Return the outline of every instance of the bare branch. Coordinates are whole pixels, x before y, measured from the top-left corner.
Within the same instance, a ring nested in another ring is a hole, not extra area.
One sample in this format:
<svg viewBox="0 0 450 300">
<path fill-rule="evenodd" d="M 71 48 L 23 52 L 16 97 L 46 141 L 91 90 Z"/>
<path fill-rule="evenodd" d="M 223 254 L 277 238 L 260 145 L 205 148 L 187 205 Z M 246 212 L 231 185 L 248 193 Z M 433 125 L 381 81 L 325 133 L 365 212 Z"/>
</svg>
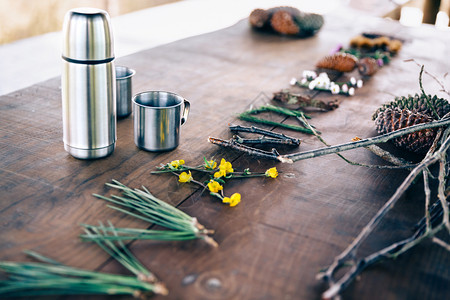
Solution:
<svg viewBox="0 0 450 300">
<path fill-rule="evenodd" d="M 238 143 L 237 142 L 232 140 L 230 141 L 224 140 L 217 138 L 209 137 L 208 140 L 211 143 L 222 147 L 229 148 L 242 152 L 246 153 L 250 155 L 263 158 L 267 158 L 271 159 L 276 160 L 279 155 L 279 153 L 274 149 L 272 149 L 272 152 L 269 152 L 254 148 L 249 147 Z"/>
<path fill-rule="evenodd" d="M 448 251 L 450 251 L 450 244 L 447 243 L 440 239 L 436 237 L 434 237 L 433 236 L 432 241 L 435 243 L 441 246 L 447 250 Z"/>
<path fill-rule="evenodd" d="M 414 166 L 413 164 L 401 158 L 397 157 L 393 155 L 389 152 L 383 149 L 376 145 L 370 145 L 366 147 L 364 147 L 384 160 L 389 162 L 397 166 L 405 166 L 409 167 Z M 353 141 L 358 141 L 362 140 L 358 137 L 356 137 L 351 140 Z"/>
<path fill-rule="evenodd" d="M 442 127 L 450 124 L 450 118 L 446 119 L 442 119 L 437 121 L 433 121 L 428 123 L 423 123 L 415 125 L 401 129 L 382 135 L 370 138 L 363 139 L 359 141 L 352 142 L 328 147 L 324 148 L 302 152 L 285 155 L 280 156 L 278 159 L 285 163 L 292 163 L 296 161 L 301 160 L 312 158 L 335 153 L 349 150 L 361 147 L 366 147 L 374 144 L 383 143 L 400 136 L 421 130 L 431 128 Z"/>
<path fill-rule="evenodd" d="M 337 281 L 332 283 L 328 289 L 322 294 L 322 299 L 332 299 L 339 295 L 358 275 L 368 267 L 388 257 L 395 257 L 417 245 L 426 238 L 433 236 L 443 228 L 443 223 L 437 227 L 424 234 L 419 231 L 413 234 L 413 236 L 393 244 L 366 257 L 360 260 L 341 278 Z M 435 237 L 433 237 L 434 242 Z"/>
<path fill-rule="evenodd" d="M 302 140 L 292 137 L 286 135 L 266 130 L 253 126 L 249 127 L 238 125 L 230 125 L 229 123 L 229 129 L 234 132 L 245 132 L 259 134 L 266 136 L 267 136 L 278 139 L 286 140 L 290 140 L 293 144 L 300 145 L 301 141 Z"/>
<path fill-rule="evenodd" d="M 434 75 L 430 73 L 425 70 L 424 69 L 424 73 L 431 77 L 432 78 L 440 85 L 441 89 L 441 91 L 445 93 L 450 96 L 450 92 L 446 89 L 443 83 Z M 417 66 L 421 67 L 422 65 L 418 63 L 415 59 L 406 59 L 408 60 L 404 60 L 404 62 L 414 62 Z M 447 77 L 448 73 L 445 73 L 443 77 L 444 79 Z"/>
<path fill-rule="evenodd" d="M 413 182 L 416 177 L 431 165 L 442 159 L 450 146 L 450 137 L 448 137 L 442 144 L 438 151 L 427 157 L 415 168 L 411 172 L 397 189 L 393 196 L 392 196 L 363 229 L 355 239 L 340 255 L 336 257 L 334 261 L 325 271 L 321 273 L 319 277 L 327 281 L 333 280 L 335 271 L 341 267 L 346 261 L 354 259 L 355 255 L 361 244 L 379 223 L 383 217 L 387 214 Z M 354 278 L 352 274 L 361 268 L 360 262 L 343 276 L 339 282 L 333 284 L 323 295 L 324 300 L 332 298 L 334 293 L 338 294 L 343 289 L 336 288 L 336 284 L 339 287 L 345 288 L 346 284 Z M 409 242 L 402 247 L 401 251 L 396 251 L 397 255 L 416 245 Z"/>
<path fill-rule="evenodd" d="M 336 98 L 335 100 L 326 102 L 322 100 L 314 99 L 310 97 L 292 93 L 287 90 L 283 90 L 274 94 L 272 100 L 288 104 L 296 104 L 302 107 L 311 107 L 318 108 L 322 110 L 327 111 L 333 110 L 339 107 L 339 102 Z"/>
<path fill-rule="evenodd" d="M 256 139 L 248 139 L 241 137 L 238 135 L 234 135 L 232 139 L 234 141 L 240 144 L 262 145 L 274 145 L 293 146 L 297 147 L 300 145 L 296 143 L 289 139 L 284 139 L 266 138 L 264 137 Z"/>
</svg>

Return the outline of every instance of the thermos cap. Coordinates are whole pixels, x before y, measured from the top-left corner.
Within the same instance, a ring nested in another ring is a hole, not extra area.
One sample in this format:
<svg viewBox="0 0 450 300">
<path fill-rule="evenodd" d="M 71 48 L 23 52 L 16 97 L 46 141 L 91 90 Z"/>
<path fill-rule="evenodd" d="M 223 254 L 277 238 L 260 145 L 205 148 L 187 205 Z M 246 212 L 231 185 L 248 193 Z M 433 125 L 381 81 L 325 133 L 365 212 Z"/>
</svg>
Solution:
<svg viewBox="0 0 450 300">
<path fill-rule="evenodd" d="M 114 58 L 113 41 L 109 16 L 107 12 L 103 10 L 95 8 L 76 8 L 67 12 L 65 16 L 63 28 L 63 45 L 62 56 L 67 59 L 84 62 L 100 61 L 110 60 Z"/>
</svg>

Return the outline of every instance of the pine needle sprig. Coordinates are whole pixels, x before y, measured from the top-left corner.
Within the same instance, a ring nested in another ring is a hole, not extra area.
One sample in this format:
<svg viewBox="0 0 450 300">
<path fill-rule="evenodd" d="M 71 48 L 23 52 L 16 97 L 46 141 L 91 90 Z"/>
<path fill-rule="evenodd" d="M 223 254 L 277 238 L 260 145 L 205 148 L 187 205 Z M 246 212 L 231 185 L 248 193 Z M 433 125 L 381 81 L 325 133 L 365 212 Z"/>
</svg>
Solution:
<svg viewBox="0 0 450 300">
<path fill-rule="evenodd" d="M 25 253 L 42 262 L 10 262 L 4 261 L 0 262 L 0 268 L 7 275 L 7 279 L 0 281 L 0 297 L 26 297 L 42 295 L 96 295 L 100 294 L 113 295 L 129 295 L 139 298 L 150 293 L 155 293 L 165 295 L 169 293 L 163 284 L 156 282 L 150 282 L 146 280 L 141 276 L 132 276 L 111 274 L 70 267 L 35 252 L 28 251 Z M 132 256 L 129 258 L 139 262 Z M 151 274 L 147 269 L 146 274 Z"/>
<path fill-rule="evenodd" d="M 93 241 L 112 257 L 114 258 L 131 272 L 136 275 L 139 279 L 145 282 L 154 283 L 158 281 L 154 274 L 153 274 L 139 262 L 123 243 L 120 239 L 117 243 L 119 247 L 115 244 L 109 240 L 105 239 L 98 238 Z M 92 236 L 97 235 L 101 236 L 106 233 L 107 230 L 115 236 L 119 235 L 118 234 L 113 225 L 108 221 L 108 230 L 100 221 L 100 225 L 97 227 L 84 227 L 84 230 L 87 236 Z"/>
<path fill-rule="evenodd" d="M 267 104 L 254 109 L 248 110 L 247 113 L 254 114 L 258 114 L 262 112 L 274 112 L 283 115 L 295 117 L 301 117 L 303 116 L 308 119 L 311 119 L 311 116 L 308 115 L 301 111 L 294 110 L 282 107 L 269 104 Z"/>
<path fill-rule="evenodd" d="M 155 230 L 132 228 L 114 228 L 105 227 L 104 232 L 95 234 L 86 235 L 82 235 L 83 240 L 90 240 L 94 241 L 98 239 L 102 239 L 110 241 L 118 241 L 139 239 L 140 240 L 148 240 L 171 241 L 181 241 L 190 240 L 198 238 L 197 234 L 189 232 L 177 231 L 159 230 Z M 85 228 L 91 230 L 95 230 L 99 228 L 99 226 L 84 224 L 83 225 Z M 113 234 L 114 232 L 118 235 Z"/>
<path fill-rule="evenodd" d="M 301 118 L 312 118 L 304 113 L 304 112 L 268 104 L 260 107 L 248 110 L 238 115 L 238 118 L 245 121 L 263 124 L 281 127 L 305 133 L 309 134 L 313 134 L 310 129 L 307 128 Z M 261 118 L 254 116 L 263 112 L 272 112 L 277 113 L 283 115 L 297 118 L 304 127 L 277 122 Z"/>
<path fill-rule="evenodd" d="M 178 241 L 185 240 L 202 239 L 212 246 L 217 247 L 217 243 L 208 235 L 215 231 L 207 229 L 198 222 L 197 218 L 192 217 L 173 206 L 157 198 L 153 195 L 144 187 L 142 189 L 132 189 L 113 179 L 113 184 L 107 183 L 108 186 L 122 191 L 122 196 L 118 196 L 114 195 L 109 197 L 93 194 L 97 197 L 115 204 L 107 206 L 111 208 L 147 222 L 158 225 L 169 230 L 140 229 L 134 228 L 114 228 L 111 223 L 108 227 L 103 225 L 97 226 L 83 224 L 81 225 L 91 232 L 80 236 L 85 240 L 95 241 L 99 240 L 118 241 L 139 239 L 169 241 Z M 123 208 L 129 208 L 131 211 Z"/>
<path fill-rule="evenodd" d="M 244 112 L 239 115 L 238 118 L 245 121 L 257 123 L 274 126 L 280 127 L 297 131 L 308 134 L 312 134 L 312 131 L 303 127 L 295 125 L 287 124 L 273 121 L 261 118 L 256 117 L 248 112 Z"/>
</svg>

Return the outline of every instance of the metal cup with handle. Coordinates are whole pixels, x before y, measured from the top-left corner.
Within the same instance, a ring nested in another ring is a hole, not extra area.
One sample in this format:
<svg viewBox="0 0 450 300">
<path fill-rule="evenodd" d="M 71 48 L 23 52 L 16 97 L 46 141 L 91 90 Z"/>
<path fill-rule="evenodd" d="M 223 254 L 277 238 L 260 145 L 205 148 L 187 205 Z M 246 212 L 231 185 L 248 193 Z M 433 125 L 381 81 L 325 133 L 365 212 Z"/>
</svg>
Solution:
<svg viewBox="0 0 450 300">
<path fill-rule="evenodd" d="M 162 91 L 147 91 L 135 95 L 132 100 L 134 108 L 134 138 L 136 146 L 144 150 L 157 152 L 160 151 L 169 151 L 174 149 L 179 145 L 180 131 L 180 126 L 184 124 L 188 118 L 190 107 L 190 102 L 182 97 L 174 93 Z"/>
</svg>

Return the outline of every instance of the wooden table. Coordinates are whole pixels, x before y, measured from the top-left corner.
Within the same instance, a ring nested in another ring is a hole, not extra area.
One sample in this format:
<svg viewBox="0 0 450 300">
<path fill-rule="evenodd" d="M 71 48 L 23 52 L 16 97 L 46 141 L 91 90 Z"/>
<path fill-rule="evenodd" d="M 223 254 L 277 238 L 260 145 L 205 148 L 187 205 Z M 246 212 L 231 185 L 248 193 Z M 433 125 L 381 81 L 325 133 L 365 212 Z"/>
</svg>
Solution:
<svg viewBox="0 0 450 300">
<path fill-rule="evenodd" d="M 311 121 L 323 134 L 324 139 L 332 144 L 347 142 L 355 136 L 367 137 L 376 135 L 371 115 L 380 104 L 393 99 L 393 95 L 405 95 L 419 91 L 418 79 L 419 67 L 403 60 L 415 58 L 434 74 L 442 75 L 450 69 L 450 34 L 430 27 L 406 28 L 395 23 L 346 11 L 326 16 L 326 24 L 317 36 L 309 39 L 297 39 L 252 32 L 245 20 L 227 29 L 184 40 L 117 59 L 117 64 L 135 68 L 134 91 L 165 90 L 179 93 L 191 101 L 192 109 L 187 123 L 183 125 L 180 147 L 169 153 L 151 153 L 140 150 L 134 145 L 132 117 L 118 121 L 118 145 L 113 155 L 105 159 L 86 161 L 74 159 L 63 150 L 62 135 L 60 78 L 56 78 L 4 96 L 0 97 L 0 260 L 27 261 L 21 250 L 31 249 L 72 266 L 109 272 L 127 273 L 125 269 L 112 260 L 95 245 L 79 241 L 80 223 L 94 224 L 109 220 L 117 226 L 132 226 L 143 228 L 145 224 L 107 208 L 105 202 L 92 197 L 93 193 L 108 194 L 112 191 L 103 185 L 114 178 L 131 187 L 144 185 L 158 197 L 197 217 L 204 226 L 217 230 L 214 236 L 220 247 L 214 249 L 202 242 L 162 242 L 140 241 L 131 243 L 130 247 L 137 257 L 165 283 L 170 291 L 168 299 L 318 299 L 326 286 L 315 278 L 318 271 L 329 264 L 349 244 L 396 189 L 406 175 L 406 171 L 379 170 L 353 166 L 333 155 L 287 164 L 258 159 L 209 144 L 207 137 L 230 138 L 228 123 L 247 124 L 235 118 L 237 114 L 266 100 L 260 93 L 269 94 L 288 87 L 291 77 L 299 77 L 304 69 L 313 69 L 316 62 L 339 43 L 346 45 L 352 37 L 364 31 L 374 31 L 397 35 L 407 40 L 400 54 L 351 97 L 339 96 L 341 106 L 333 112 L 314 113 Z M 344 292 L 344 299 L 444 299 L 450 295 L 450 261 L 448 252 L 428 241 L 393 261 L 389 260 L 368 269 Z M 150 175 L 156 166 L 181 158 L 191 165 L 195 165 L 212 156 L 229 160 L 237 170 L 263 171 L 275 165 L 281 173 L 276 180 L 260 178 L 229 181 L 225 188 L 227 194 L 242 193 L 242 203 L 231 209 L 192 184 L 179 184 L 175 175 Z M 410 190 L 362 247 L 362 256 L 410 235 L 414 225 L 423 215 L 423 190 L 420 185 Z M 364 148 L 344 153 L 352 160 L 375 164 L 384 163 Z M 301 151 L 322 147 L 314 137 L 278 128 L 275 131 L 302 138 Z M 439 89 L 433 80 L 425 77 L 424 84 L 427 92 L 436 93 Z M 326 94 L 318 94 L 323 100 L 336 98 Z"/>
</svg>

